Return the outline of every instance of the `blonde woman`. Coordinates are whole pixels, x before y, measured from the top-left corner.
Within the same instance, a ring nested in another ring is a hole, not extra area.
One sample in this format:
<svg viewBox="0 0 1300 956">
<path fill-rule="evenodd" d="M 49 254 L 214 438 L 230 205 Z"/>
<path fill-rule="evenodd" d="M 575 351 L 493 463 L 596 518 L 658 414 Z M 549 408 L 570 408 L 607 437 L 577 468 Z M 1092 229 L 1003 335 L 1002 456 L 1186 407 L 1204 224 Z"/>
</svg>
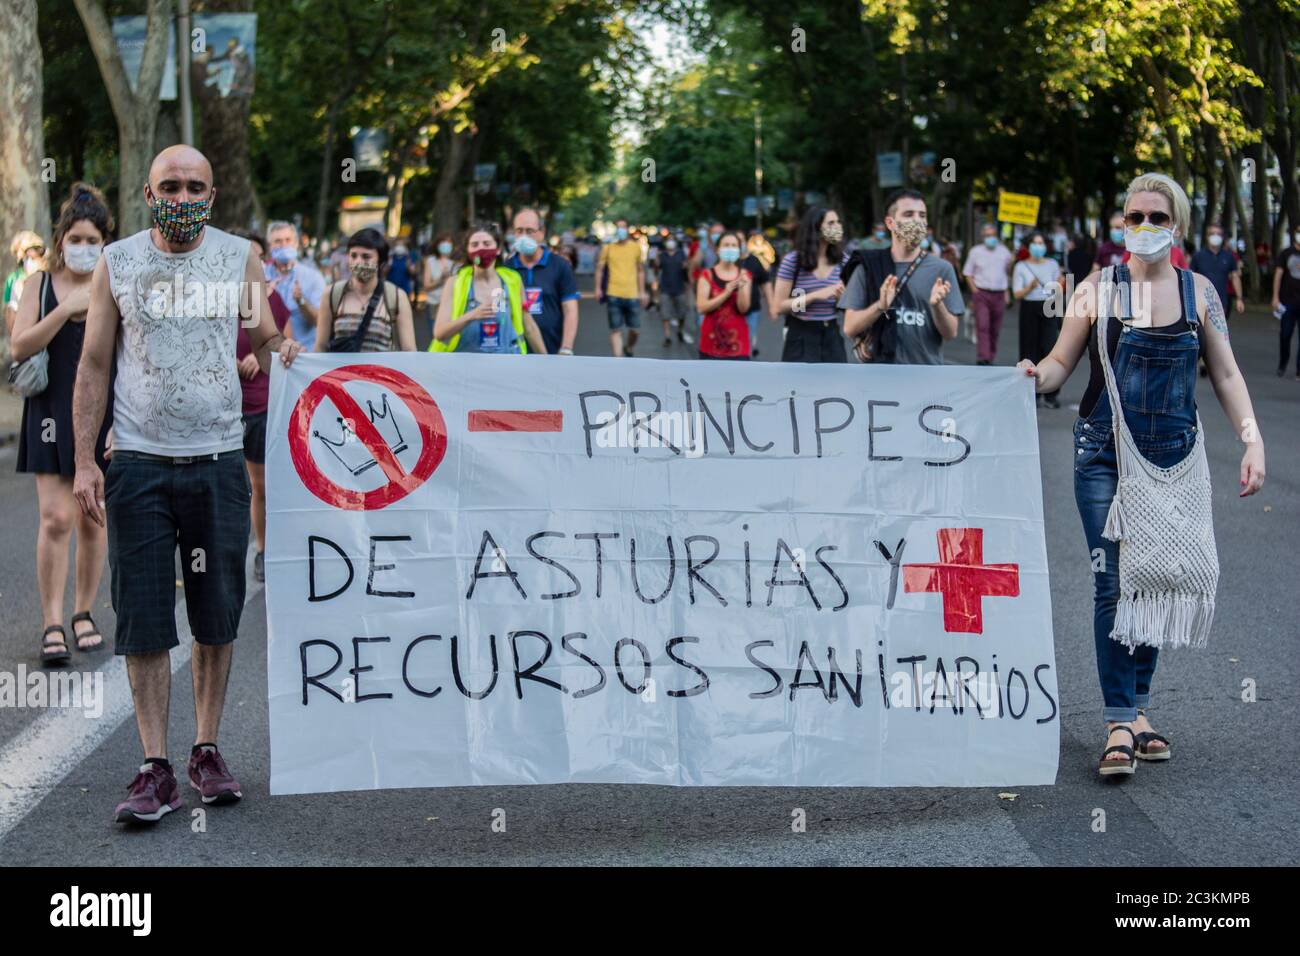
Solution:
<svg viewBox="0 0 1300 956">
<path fill-rule="evenodd" d="M 1266 475 L 1264 450 L 1247 387 L 1234 359 L 1222 304 L 1208 279 L 1172 265 L 1170 255 L 1190 226 L 1190 207 L 1184 190 L 1169 177 L 1155 173 L 1138 176 L 1129 186 L 1123 212 L 1124 239 L 1131 261 L 1093 273 L 1080 283 L 1068 304 L 1063 328 L 1051 353 L 1038 364 L 1023 359 L 1018 366 L 1034 377 L 1039 394 L 1059 390 L 1087 349 L 1092 371 L 1075 426 L 1075 492 L 1089 551 L 1103 558 L 1094 562 L 1094 636 L 1108 737 L 1098 768 L 1100 775 L 1133 774 L 1137 760 L 1168 760 L 1172 755 L 1170 740 L 1154 732 L 1146 714 L 1157 657 L 1157 647 L 1142 643 L 1131 649 L 1111 637 L 1119 598 L 1119 546 L 1103 536 L 1118 480 L 1111 405 L 1095 329 L 1099 293 L 1112 295 L 1107 314 L 1122 320 L 1107 322 L 1107 349 L 1124 416 L 1140 455 L 1159 468 L 1170 468 L 1194 448 L 1197 428 L 1196 386 L 1198 353 L 1204 357 L 1216 396 L 1245 447 L 1240 466 L 1240 497 L 1257 493 Z M 1114 282 L 1130 281 L 1132 313 L 1125 315 L 1119 289 L 1099 284 L 1114 273 Z M 1160 625 L 1172 631 L 1184 623 L 1171 617 Z"/>
</svg>

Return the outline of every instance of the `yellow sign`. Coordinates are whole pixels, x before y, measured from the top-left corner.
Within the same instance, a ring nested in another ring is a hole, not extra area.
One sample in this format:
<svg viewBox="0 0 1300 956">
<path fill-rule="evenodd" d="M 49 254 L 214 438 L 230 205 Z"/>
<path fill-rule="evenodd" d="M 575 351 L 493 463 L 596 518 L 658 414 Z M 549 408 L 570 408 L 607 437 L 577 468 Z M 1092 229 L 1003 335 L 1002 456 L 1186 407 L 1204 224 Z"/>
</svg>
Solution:
<svg viewBox="0 0 1300 956">
<path fill-rule="evenodd" d="M 1033 226 L 1037 224 L 1040 202 L 1040 196 L 1013 193 L 1004 191 L 999 193 L 999 201 L 997 217 L 999 221 L 1016 223 Z"/>
</svg>

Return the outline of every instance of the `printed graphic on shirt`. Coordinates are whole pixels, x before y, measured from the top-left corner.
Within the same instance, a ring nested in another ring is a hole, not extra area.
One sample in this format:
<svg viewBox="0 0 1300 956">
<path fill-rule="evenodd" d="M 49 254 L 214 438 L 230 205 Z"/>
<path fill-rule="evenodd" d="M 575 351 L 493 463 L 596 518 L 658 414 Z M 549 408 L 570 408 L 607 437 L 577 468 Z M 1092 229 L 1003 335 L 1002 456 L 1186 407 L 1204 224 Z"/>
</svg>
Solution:
<svg viewBox="0 0 1300 956">
<path fill-rule="evenodd" d="M 523 303 L 525 309 L 531 314 L 536 316 L 542 314 L 542 289 L 539 287 L 526 287 L 524 290 Z"/>
<path fill-rule="evenodd" d="M 112 289 L 122 318 L 117 350 L 117 376 L 115 390 L 115 443 L 126 449 L 172 451 L 184 449 L 200 452 L 241 442 L 242 392 L 234 360 L 239 324 L 239 297 L 248 251 L 248 242 L 210 228 L 205 243 L 192 254 L 171 257 L 156 249 L 146 231 L 110 246 L 105 251 Z"/>
</svg>

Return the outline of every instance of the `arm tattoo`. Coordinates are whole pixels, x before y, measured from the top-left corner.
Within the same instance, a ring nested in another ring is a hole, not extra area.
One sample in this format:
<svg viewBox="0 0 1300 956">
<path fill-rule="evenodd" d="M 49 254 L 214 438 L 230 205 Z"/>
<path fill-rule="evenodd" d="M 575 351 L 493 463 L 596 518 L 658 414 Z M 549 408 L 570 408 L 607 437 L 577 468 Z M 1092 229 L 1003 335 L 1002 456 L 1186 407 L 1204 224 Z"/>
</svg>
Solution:
<svg viewBox="0 0 1300 956">
<path fill-rule="evenodd" d="M 1211 286 L 1207 285 L 1203 290 L 1203 296 L 1206 307 L 1206 316 L 1212 326 L 1226 338 L 1229 336 L 1227 320 L 1216 290 Z"/>
</svg>

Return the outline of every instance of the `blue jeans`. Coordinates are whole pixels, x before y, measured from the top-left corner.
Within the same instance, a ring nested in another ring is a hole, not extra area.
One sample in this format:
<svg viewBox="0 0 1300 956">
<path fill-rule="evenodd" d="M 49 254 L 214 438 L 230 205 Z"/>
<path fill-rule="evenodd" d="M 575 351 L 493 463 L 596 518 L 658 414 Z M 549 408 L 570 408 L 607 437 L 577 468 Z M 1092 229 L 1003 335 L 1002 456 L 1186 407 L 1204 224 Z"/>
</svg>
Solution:
<svg viewBox="0 0 1300 956">
<path fill-rule="evenodd" d="M 1117 468 L 1107 395 L 1103 394 L 1092 417 L 1075 421 L 1074 463 L 1075 495 L 1093 568 L 1094 588 L 1094 638 L 1098 671 L 1103 697 L 1103 721 L 1127 722 L 1136 719 L 1136 709 L 1148 707 L 1158 651 L 1152 646 L 1138 646 L 1133 652 L 1111 637 L 1119 594 L 1119 544 L 1101 536 L 1117 486 Z M 1135 441 L 1143 456 L 1159 467 L 1170 467 L 1186 456 L 1193 446 L 1197 428 L 1177 426 L 1156 435 L 1135 435 Z"/>
<path fill-rule="evenodd" d="M 607 300 L 607 312 L 610 331 L 617 330 L 625 326 L 629 329 L 640 329 L 639 300 L 634 298 L 624 298 L 609 296 Z"/>
</svg>

